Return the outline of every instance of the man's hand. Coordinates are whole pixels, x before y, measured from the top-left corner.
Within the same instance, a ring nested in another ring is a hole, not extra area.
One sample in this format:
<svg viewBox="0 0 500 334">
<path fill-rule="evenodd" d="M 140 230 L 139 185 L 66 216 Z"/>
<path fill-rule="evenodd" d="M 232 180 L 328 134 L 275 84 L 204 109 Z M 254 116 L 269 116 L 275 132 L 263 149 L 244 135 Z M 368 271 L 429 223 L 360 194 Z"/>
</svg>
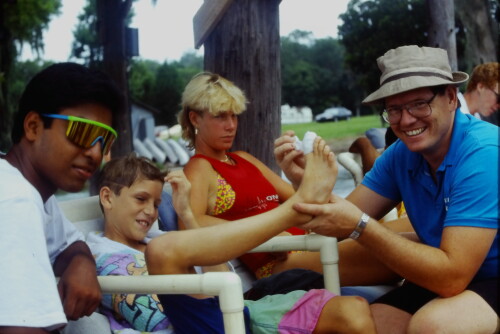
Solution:
<svg viewBox="0 0 500 334">
<path fill-rule="evenodd" d="M 285 132 L 282 136 L 275 140 L 274 145 L 274 153 L 275 159 L 279 166 L 287 177 L 292 183 L 293 187 L 297 189 L 301 182 L 304 173 L 305 163 L 305 157 L 303 151 L 295 149 L 295 133 L 290 130 Z"/>
<path fill-rule="evenodd" d="M 312 220 L 307 223 L 300 226 L 300 228 L 310 230 L 318 234 L 336 237 L 340 239 L 347 238 L 355 228 L 363 212 L 353 204 L 347 200 L 332 194 L 332 195 L 328 204 L 317 204 L 297 203 L 293 205 L 293 208 L 299 212 L 314 217 Z"/>
<path fill-rule="evenodd" d="M 87 245 L 81 241 L 77 241 L 64 250 L 57 258 L 54 267 L 55 274 L 60 277 L 58 288 L 66 317 L 70 320 L 76 320 L 84 316 L 89 316 L 96 310 L 100 303 L 102 298 L 101 291 L 96 275 L 96 266 L 95 261 Z"/>
</svg>

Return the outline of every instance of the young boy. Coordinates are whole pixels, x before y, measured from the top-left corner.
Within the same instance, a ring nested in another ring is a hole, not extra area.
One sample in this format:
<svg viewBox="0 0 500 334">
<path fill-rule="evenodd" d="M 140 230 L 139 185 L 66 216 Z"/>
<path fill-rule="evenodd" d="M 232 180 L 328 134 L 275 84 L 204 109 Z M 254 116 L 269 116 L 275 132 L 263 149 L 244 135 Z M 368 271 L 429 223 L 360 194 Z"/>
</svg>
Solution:
<svg viewBox="0 0 500 334">
<path fill-rule="evenodd" d="M 146 236 L 157 217 L 163 183 L 163 175 L 145 159 L 132 156 L 110 161 L 103 169 L 100 180 L 100 199 L 105 219 L 105 229 L 103 235 L 89 235 L 88 242 L 96 258 L 99 275 L 146 275 L 148 271 L 152 274 L 179 274 L 194 273 L 196 265 L 211 266 L 223 263 L 255 247 L 290 226 L 307 221 L 310 217 L 300 216 L 290 208 L 295 201 L 313 202 L 313 197 L 325 202 L 333 186 L 334 176 L 326 180 L 323 175 L 332 174 L 333 155 L 323 141 L 318 139 L 313 154 L 308 155 L 308 165 L 302 186 L 290 201 L 276 209 L 255 217 L 247 218 L 246 224 L 234 222 L 219 226 L 192 229 L 166 233 L 149 241 Z M 326 290 L 311 290 L 271 296 L 255 301 L 246 301 L 247 333 L 375 333 L 366 301 L 357 297 L 336 297 Z M 153 296 L 135 295 L 104 296 L 103 302 L 114 329 L 133 328 L 143 331 L 153 331 L 169 329 L 172 324 L 176 333 L 223 333 L 222 315 L 216 298 L 204 296 L 170 295 Z M 190 184 L 181 171 L 170 173 L 165 179 L 172 184 L 174 206 L 182 220 L 197 228 L 189 205 Z"/>
<path fill-rule="evenodd" d="M 69 192 L 79 192 L 96 169 L 117 135 L 111 127 L 114 115 L 121 109 L 122 95 L 110 79 L 102 73 L 90 70 L 82 65 L 70 63 L 63 63 L 50 66 L 35 76 L 28 84 L 21 98 L 12 133 L 13 146 L 6 155 L 0 157 L 0 252 L 6 255 L 3 260 L 5 266 L 0 287 L 0 333 L 47 333 L 62 327 L 70 320 L 75 320 L 91 314 L 99 304 L 101 295 L 94 268 L 95 262 L 81 235 L 63 215 L 53 194 L 59 189 Z M 56 284 L 55 276 L 59 276 L 61 280 Z"/>
</svg>

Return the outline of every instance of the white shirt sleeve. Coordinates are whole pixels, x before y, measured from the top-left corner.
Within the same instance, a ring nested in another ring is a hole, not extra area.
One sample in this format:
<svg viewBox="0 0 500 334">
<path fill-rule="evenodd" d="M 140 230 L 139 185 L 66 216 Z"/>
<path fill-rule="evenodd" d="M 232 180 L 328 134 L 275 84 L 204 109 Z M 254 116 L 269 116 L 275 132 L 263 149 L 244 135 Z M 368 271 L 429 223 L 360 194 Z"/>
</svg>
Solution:
<svg viewBox="0 0 500 334">
<path fill-rule="evenodd" d="M 54 264 L 55 260 L 59 254 L 75 241 L 84 240 L 83 234 L 76 228 L 74 224 L 65 217 L 58 204 L 55 196 L 51 196 L 44 205 L 46 214 L 46 218 L 44 226 L 47 243 L 48 252 L 49 254 L 51 263 Z"/>
</svg>

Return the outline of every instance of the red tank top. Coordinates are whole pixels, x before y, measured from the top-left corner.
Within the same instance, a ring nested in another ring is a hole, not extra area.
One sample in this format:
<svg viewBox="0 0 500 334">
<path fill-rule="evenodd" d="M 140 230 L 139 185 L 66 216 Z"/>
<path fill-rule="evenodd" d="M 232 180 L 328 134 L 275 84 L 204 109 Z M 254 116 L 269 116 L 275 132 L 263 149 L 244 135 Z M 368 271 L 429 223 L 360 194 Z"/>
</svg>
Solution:
<svg viewBox="0 0 500 334">
<path fill-rule="evenodd" d="M 276 208 L 279 204 L 279 197 L 274 187 L 264 176 L 257 167 L 243 158 L 233 153 L 226 153 L 235 163 L 234 165 L 228 164 L 212 158 L 199 154 L 191 158 L 202 158 L 208 161 L 212 166 L 226 181 L 232 188 L 236 195 L 234 203 L 228 210 L 214 216 L 219 218 L 232 221 L 256 215 Z M 254 272 L 261 267 L 274 259 L 273 253 L 248 253 L 239 258 L 248 268 Z M 292 234 L 305 234 L 303 230 L 297 228 L 293 228 L 286 231 Z"/>
</svg>

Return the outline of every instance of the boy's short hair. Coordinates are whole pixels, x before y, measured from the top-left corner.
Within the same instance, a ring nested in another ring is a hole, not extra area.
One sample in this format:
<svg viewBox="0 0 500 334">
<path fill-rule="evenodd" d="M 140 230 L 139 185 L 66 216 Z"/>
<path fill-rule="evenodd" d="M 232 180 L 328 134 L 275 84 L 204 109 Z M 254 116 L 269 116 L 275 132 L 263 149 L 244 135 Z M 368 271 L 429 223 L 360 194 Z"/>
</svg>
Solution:
<svg viewBox="0 0 500 334">
<path fill-rule="evenodd" d="M 99 189 L 105 186 L 109 187 L 118 196 L 124 187 L 131 187 L 133 183 L 139 180 L 145 180 L 158 181 L 163 184 L 167 171 L 163 172 L 150 160 L 144 157 L 139 157 L 132 153 L 127 156 L 113 159 L 105 164 L 99 175 L 97 184 Z"/>
<path fill-rule="evenodd" d="M 41 71 L 33 77 L 27 85 L 20 99 L 18 110 L 14 117 L 14 122 L 11 136 L 13 143 L 19 143 L 24 133 L 24 119 L 30 111 L 49 114 L 58 114 L 64 109 L 79 106 L 85 104 L 96 104 L 111 110 L 114 123 L 117 119 L 116 115 L 123 109 L 124 97 L 122 93 L 111 79 L 103 72 L 91 69 L 79 64 L 67 62 L 52 65 Z M 52 118 L 43 118 L 45 128 L 50 127 L 52 123 Z"/>
</svg>

